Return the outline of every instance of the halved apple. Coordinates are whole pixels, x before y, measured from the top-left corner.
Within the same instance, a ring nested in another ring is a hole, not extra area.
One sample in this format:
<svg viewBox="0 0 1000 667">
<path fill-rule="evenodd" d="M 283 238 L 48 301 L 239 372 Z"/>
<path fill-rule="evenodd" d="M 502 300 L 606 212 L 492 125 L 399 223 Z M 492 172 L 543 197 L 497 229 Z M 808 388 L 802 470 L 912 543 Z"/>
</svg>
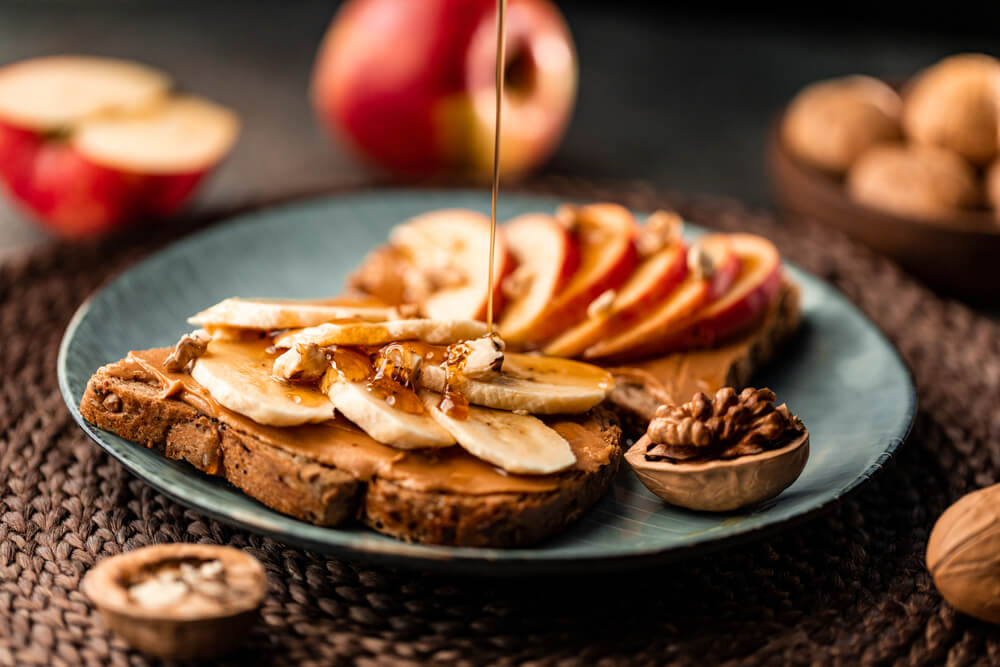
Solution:
<svg viewBox="0 0 1000 667">
<path fill-rule="evenodd" d="M 501 337 L 510 344 L 520 344 L 539 324 L 553 298 L 571 278 L 580 264 L 580 251 L 569 230 L 552 216 L 532 213 L 520 216 L 503 225 L 505 240 L 517 261 L 517 268 L 505 279 L 504 292 L 508 300 L 498 326 Z"/>
<path fill-rule="evenodd" d="M 780 291 L 782 279 L 780 256 L 774 245 L 763 237 L 747 234 L 731 234 L 730 239 L 733 250 L 739 256 L 741 267 L 739 275 L 726 292 L 695 314 L 689 321 L 664 338 L 660 350 L 665 352 L 710 346 L 746 330 L 757 322 Z"/>
<path fill-rule="evenodd" d="M 657 306 L 637 322 L 621 333 L 598 343 L 586 349 L 583 356 L 589 359 L 614 359 L 637 358 L 659 353 L 664 345 L 664 339 L 676 331 L 687 322 L 692 315 L 728 290 L 740 272 L 740 260 L 734 249 L 729 235 L 714 234 L 698 239 L 697 244 L 708 256 L 714 269 L 710 275 L 705 275 L 698 271 L 689 271 L 683 281 Z"/>
<path fill-rule="evenodd" d="M 435 211 L 418 216 L 396 227 L 389 238 L 393 246 L 400 251 L 401 259 L 412 267 L 413 277 L 428 280 L 428 294 L 419 304 L 424 315 L 433 319 L 451 320 L 460 319 L 486 319 L 489 288 L 489 276 L 488 265 L 490 237 L 490 221 L 483 214 L 469 210 L 452 209 Z M 494 248 L 493 313 L 500 313 L 503 306 L 502 280 L 514 267 L 514 261 L 498 228 Z"/>
<path fill-rule="evenodd" d="M 529 345 L 542 344 L 583 320 L 591 302 L 606 291 L 619 288 L 630 276 L 638 261 L 635 241 L 639 227 L 630 211 L 620 205 L 600 203 L 571 209 L 568 222 L 574 238 L 580 250 L 580 263 L 574 275 L 557 294 L 533 327 L 524 334 L 522 342 Z"/>
<path fill-rule="evenodd" d="M 577 356 L 602 339 L 610 337 L 622 332 L 657 306 L 687 276 L 686 247 L 683 243 L 675 243 L 650 256 L 641 263 L 632 275 L 616 294 L 605 312 L 588 313 L 587 319 L 559 336 L 545 348 L 545 354 L 567 357 Z"/>
<path fill-rule="evenodd" d="M 22 62 L 0 69 L 0 176 L 14 198 L 51 230 L 65 237 L 94 236 L 143 215 L 160 216 L 171 214 L 184 204 L 205 175 L 225 157 L 236 139 L 239 123 L 234 113 L 215 104 L 192 97 L 168 97 L 169 78 L 157 71 L 137 64 L 108 59 L 73 56 L 62 56 Z"/>
</svg>

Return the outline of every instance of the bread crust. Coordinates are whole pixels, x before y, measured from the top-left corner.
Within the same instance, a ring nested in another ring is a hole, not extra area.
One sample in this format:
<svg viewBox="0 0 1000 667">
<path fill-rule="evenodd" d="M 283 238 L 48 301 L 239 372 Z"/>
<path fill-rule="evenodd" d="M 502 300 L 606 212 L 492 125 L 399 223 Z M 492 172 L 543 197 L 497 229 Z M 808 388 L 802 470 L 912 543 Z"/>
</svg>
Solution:
<svg viewBox="0 0 1000 667">
<path fill-rule="evenodd" d="M 617 416 L 602 407 L 591 412 L 600 425 L 601 437 L 611 446 L 609 461 L 594 472 L 575 471 L 565 476 L 555 490 L 528 494 L 500 493 L 477 495 L 414 490 L 387 479 L 358 480 L 345 471 L 282 450 L 220 422 L 178 399 L 164 397 L 155 378 L 138 370 L 125 379 L 103 367 L 89 381 L 80 408 L 84 418 L 103 429 L 156 450 L 170 458 L 186 461 L 204 473 L 221 476 L 250 496 L 277 511 L 317 525 L 334 526 L 354 517 L 381 532 L 408 541 L 458 546 L 506 547 L 530 545 L 566 528 L 605 492 L 621 465 L 623 450 Z"/>
</svg>

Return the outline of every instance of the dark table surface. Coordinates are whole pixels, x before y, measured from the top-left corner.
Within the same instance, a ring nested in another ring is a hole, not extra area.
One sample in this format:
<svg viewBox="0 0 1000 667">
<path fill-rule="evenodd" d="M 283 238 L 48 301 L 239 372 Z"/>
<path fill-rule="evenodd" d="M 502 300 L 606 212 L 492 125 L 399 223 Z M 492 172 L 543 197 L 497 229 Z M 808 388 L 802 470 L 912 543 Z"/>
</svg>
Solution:
<svg viewBox="0 0 1000 667">
<path fill-rule="evenodd" d="M 658 186 L 731 195 L 762 206 L 769 202 L 762 147 L 768 126 L 781 106 L 803 85 L 819 78 L 857 72 L 889 77 L 905 76 L 949 53 L 972 50 L 1000 54 L 1000 38 L 984 29 L 977 34 L 975 17 L 946 29 L 930 24 L 891 29 L 891 14 L 865 28 L 849 19 L 813 21 L 744 14 L 725 19 L 696 13 L 673 15 L 635 1 L 618 4 L 562 2 L 577 43 L 581 66 L 579 98 L 572 123 L 563 145 L 543 172 L 613 179 L 644 179 Z M 243 203 L 370 179 L 373 174 L 326 138 L 314 120 L 307 98 L 309 73 L 316 47 L 338 3 L 309 1 L 253 3 L 217 2 L 0 2 L 0 64 L 57 52 L 90 53 L 138 59 L 170 71 L 184 88 L 204 94 L 238 110 L 245 124 L 236 152 L 201 193 L 197 206 L 223 209 Z M 40 242 L 44 237 L 17 212 L 0 202 L 0 254 Z"/>
</svg>

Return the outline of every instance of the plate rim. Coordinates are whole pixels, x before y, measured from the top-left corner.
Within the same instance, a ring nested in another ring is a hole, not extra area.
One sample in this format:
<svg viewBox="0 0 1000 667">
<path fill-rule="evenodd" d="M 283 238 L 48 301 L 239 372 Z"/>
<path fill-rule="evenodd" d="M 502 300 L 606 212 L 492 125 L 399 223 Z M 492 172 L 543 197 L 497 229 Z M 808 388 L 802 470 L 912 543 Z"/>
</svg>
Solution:
<svg viewBox="0 0 1000 667">
<path fill-rule="evenodd" d="M 907 380 L 905 427 L 901 435 L 894 436 L 872 464 L 832 497 L 810 508 L 764 525 L 738 528 L 723 536 L 700 535 L 689 543 L 665 548 L 638 549 L 628 553 L 574 556 L 562 555 L 548 556 L 538 547 L 530 546 L 514 550 L 417 544 L 400 541 L 388 542 L 377 547 L 345 541 L 320 541 L 241 519 L 190 500 L 168 485 L 146 475 L 103 439 L 105 432 L 83 419 L 69 384 L 67 369 L 69 348 L 76 333 L 98 296 L 165 251 L 197 243 L 203 239 L 281 212 L 313 207 L 321 203 L 390 195 L 413 196 L 454 193 L 455 189 L 373 188 L 362 192 L 314 196 L 237 215 L 224 222 L 182 237 L 132 263 L 94 289 L 78 307 L 69 321 L 60 341 L 57 357 L 57 377 L 61 397 L 74 420 L 92 441 L 124 467 L 127 472 L 183 506 L 236 528 L 271 538 L 279 542 L 344 559 L 454 574 L 499 576 L 569 574 L 640 568 L 653 563 L 664 563 L 715 552 L 770 536 L 830 511 L 880 473 L 912 434 L 919 405 L 912 370 L 880 327 L 833 285 L 794 263 L 783 259 L 783 265 L 823 285 L 870 328 L 890 352 Z M 552 200 L 553 195 L 519 192 L 515 195 L 522 199 Z M 278 512 L 260 504 L 283 519 L 309 526 L 313 525 Z M 333 533 L 347 534 L 334 527 L 325 527 Z M 618 474 L 627 474 L 624 463 Z M 466 194 L 474 190 L 457 190 Z M 233 486 L 232 492 L 243 493 Z"/>
</svg>

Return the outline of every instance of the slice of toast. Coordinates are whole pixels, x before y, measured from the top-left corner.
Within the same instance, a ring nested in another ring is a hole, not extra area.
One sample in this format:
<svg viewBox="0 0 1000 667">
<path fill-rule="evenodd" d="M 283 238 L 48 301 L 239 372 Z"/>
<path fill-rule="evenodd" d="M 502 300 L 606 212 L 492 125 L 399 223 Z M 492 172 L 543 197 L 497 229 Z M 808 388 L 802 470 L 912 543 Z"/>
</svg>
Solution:
<svg viewBox="0 0 1000 667">
<path fill-rule="evenodd" d="M 169 458 L 185 461 L 205 473 L 222 476 L 246 494 L 278 511 L 318 525 L 333 526 L 355 517 L 380 532 L 408 541 L 461 546 L 508 547 L 532 544 L 565 529 L 605 492 L 622 462 L 621 433 L 615 413 L 600 407 L 585 415 L 559 419 L 554 428 L 585 429 L 591 451 L 575 468 L 548 478 L 550 487 L 536 492 L 465 493 L 416 488 L 406 480 L 379 475 L 361 476 L 340 468 L 308 448 L 282 448 L 262 437 L 259 430 L 247 427 L 247 420 L 225 412 L 213 416 L 178 397 L 166 397 L 170 392 L 161 379 L 127 359 L 101 368 L 90 380 L 81 403 L 81 414 L 89 421 L 124 438 L 156 449 Z"/>
</svg>

